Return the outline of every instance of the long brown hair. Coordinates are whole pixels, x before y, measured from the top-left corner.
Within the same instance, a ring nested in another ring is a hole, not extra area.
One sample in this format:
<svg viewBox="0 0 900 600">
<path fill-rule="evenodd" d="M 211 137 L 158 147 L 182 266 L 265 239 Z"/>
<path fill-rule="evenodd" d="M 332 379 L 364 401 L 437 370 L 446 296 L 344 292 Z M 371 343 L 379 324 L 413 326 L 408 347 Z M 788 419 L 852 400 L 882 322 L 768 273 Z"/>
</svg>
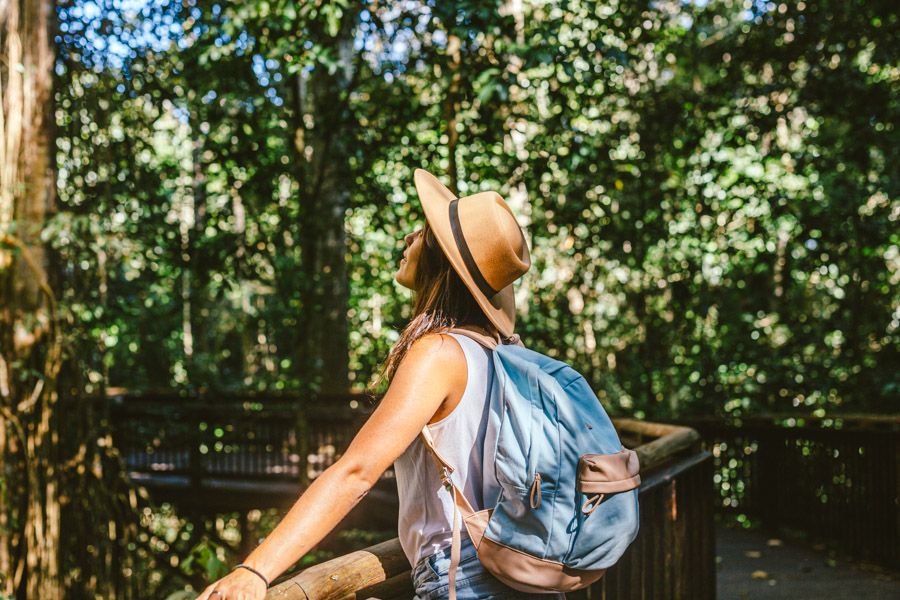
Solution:
<svg viewBox="0 0 900 600">
<path fill-rule="evenodd" d="M 427 221 L 420 235 L 425 235 L 416 268 L 414 287 L 414 305 L 413 316 L 401 333 L 400 338 L 390 351 L 379 372 L 376 380 L 366 388 L 373 400 L 378 388 L 386 380 L 389 384 L 406 353 L 416 340 L 429 333 L 465 325 L 479 326 L 492 334 L 497 329 L 487 317 L 459 276 L 440 247 Z"/>
</svg>

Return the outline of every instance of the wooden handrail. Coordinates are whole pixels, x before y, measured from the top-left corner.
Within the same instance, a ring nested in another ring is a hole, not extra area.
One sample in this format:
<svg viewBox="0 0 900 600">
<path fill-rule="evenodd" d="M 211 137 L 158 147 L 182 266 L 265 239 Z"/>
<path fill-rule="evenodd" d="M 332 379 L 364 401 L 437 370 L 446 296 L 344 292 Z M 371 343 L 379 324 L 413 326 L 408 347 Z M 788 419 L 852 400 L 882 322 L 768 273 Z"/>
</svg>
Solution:
<svg viewBox="0 0 900 600">
<path fill-rule="evenodd" d="M 673 424 L 695 428 L 715 455 L 713 469 L 720 474 L 721 485 L 715 501 L 716 509 L 728 513 L 741 513 L 771 528 L 787 527 L 807 534 L 811 541 L 826 543 L 855 558 L 879 563 L 891 569 L 900 568 L 900 415 L 878 415 L 851 413 L 818 416 L 793 413 L 766 413 L 730 418 L 704 416 L 678 418 Z"/>
<path fill-rule="evenodd" d="M 651 442 L 641 444 L 635 448 L 639 459 L 641 471 L 645 472 L 654 469 L 669 459 L 694 446 L 700 439 L 698 432 L 688 427 L 675 425 L 647 422 L 629 418 L 612 419 L 617 430 L 621 433 L 628 433 L 637 435 L 642 439 L 646 437 L 655 438 Z"/>
<path fill-rule="evenodd" d="M 273 584 L 266 596 L 266 600 L 341 600 L 375 598 L 394 598 L 410 589 L 410 567 L 397 537 L 383 542 L 312 566 Z M 620 434 L 630 434 L 643 440 L 648 437 L 653 439 L 634 448 L 640 459 L 642 474 L 661 466 L 687 450 L 698 447 L 700 436 L 695 430 L 684 426 L 653 423 L 624 418 L 612 420 Z"/>
<path fill-rule="evenodd" d="M 373 589 L 373 593 L 383 594 L 387 596 L 399 593 L 409 585 L 409 576 L 410 566 L 397 537 L 392 539 L 324 562 L 307 568 L 286 580 L 271 586 L 265 599 L 291 600 L 332 599 L 354 598 L 357 591 L 378 585 L 377 592 Z"/>
<path fill-rule="evenodd" d="M 900 431 L 900 415 L 892 415 L 857 413 L 830 414 L 825 416 L 793 413 L 761 413 L 729 418 L 718 416 L 700 416 L 672 419 L 673 424 L 704 428 L 714 427 L 725 428 L 769 427 L 774 426 L 790 429 L 804 429 L 876 431 Z"/>
</svg>

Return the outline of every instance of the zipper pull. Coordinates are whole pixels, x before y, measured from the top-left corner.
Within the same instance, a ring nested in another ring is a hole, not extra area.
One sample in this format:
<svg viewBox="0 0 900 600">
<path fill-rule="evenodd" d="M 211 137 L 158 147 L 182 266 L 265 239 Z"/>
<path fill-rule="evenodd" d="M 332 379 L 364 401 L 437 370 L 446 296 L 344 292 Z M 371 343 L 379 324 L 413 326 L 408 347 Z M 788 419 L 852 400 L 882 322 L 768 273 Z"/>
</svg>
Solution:
<svg viewBox="0 0 900 600">
<path fill-rule="evenodd" d="M 587 516 L 591 514 L 599 505 L 602 501 L 605 496 L 604 492 L 599 494 L 596 494 L 586 500 L 581 509 L 583 513 Z"/>
<path fill-rule="evenodd" d="M 531 487 L 530 500 L 530 504 L 531 508 L 536 509 L 540 504 L 541 499 L 540 484 L 541 478 L 540 473 L 536 473 Z M 537 493 L 537 500 L 535 503 L 535 490 Z"/>
</svg>

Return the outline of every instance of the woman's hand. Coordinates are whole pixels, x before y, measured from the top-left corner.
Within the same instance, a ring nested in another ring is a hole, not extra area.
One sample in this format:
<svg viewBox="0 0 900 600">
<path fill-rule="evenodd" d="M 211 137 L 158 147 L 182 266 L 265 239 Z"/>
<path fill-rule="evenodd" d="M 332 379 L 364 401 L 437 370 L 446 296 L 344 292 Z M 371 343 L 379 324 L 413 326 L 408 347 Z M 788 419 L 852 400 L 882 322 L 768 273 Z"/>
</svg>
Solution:
<svg viewBox="0 0 900 600">
<path fill-rule="evenodd" d="M 226 576 L 215 582 L 203 590 L 196 600 L 263 600 L 266 595 L 267 587 L 265 583 L 258 575 L 244 568 L 237 568 Z"/>
</svg>

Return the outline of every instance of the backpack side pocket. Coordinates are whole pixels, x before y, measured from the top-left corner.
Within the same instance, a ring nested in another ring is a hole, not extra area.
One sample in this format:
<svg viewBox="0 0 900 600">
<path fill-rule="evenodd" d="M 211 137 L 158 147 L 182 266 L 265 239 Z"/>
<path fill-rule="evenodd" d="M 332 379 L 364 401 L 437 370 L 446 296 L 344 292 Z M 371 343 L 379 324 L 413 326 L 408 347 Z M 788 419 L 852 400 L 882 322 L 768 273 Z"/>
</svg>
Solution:
<svg viewBox="0 0 900 600">
<path fill-rule="evenodd" d="M 637 454 L 631 449 L 623 449 L 617 452 L 608 454 L 584 454 L 580 456 L 576 476 L 576 489 L 574 513 L 567 529 L 571 536 L 570 547 L 562 562 L 568 567 L 583 569 L 606 568 L 614 564 L 636 536 L 639 525 L 639 515 L 637 489 L 641 481 Z"/>
<path fill-rule="evenodd" d="M 585 454 L 580 457 L 577 470 L 577 491 L 589 494 L 608 494 L 630 490 L 639 486 L 641 482 L 638 457 L 635 451 L 628 449 L 623 449 L 618 452 L 610 454 Z"/>
</svg>

